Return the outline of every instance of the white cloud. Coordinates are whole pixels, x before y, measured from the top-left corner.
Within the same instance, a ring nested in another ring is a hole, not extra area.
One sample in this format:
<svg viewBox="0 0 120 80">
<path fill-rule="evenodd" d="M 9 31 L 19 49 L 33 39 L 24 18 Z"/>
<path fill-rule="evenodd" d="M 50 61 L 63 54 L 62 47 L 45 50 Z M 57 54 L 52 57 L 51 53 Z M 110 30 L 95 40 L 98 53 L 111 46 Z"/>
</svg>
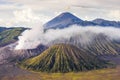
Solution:
<svg viewBox="0 0 120 80">
<path fill-rule="evenodd" d="M 39 20 L 40 18 L 33 13 L 31 9 L 27 9 L 23 10 L 15 11 L 12 13 L 14 13 L 15 19 L 17 22 L 30 22 L 35 20 Z"/>
<path fill-rule="evenodd" d="M 42 14 L 38 14 L 34 13 L 35 12 L 31 10 L 33 9 L 27 8 L 22 10 L 17 10 L 13 11 L 13 15 L 12 19 L 9 19 L 9 18 L 4 21 L 2 20 L 0 20 L 0 24 L 1 24 L 5 25 L 9 27 L 10 26 L 18 26 L 31 27 L 34 23 L 38 22 L 42 23 L 41 22 L 43 23 L 49 20 L 49 17 L 46 16 Z"/>
<path fill-rule="evenodd" d="M 56 16 L 57 13 L 69 11 L 69 12 L 76 13 L 80 18 L 85 19 L 90 19 L 88 20 L 94 19 L 99 17 L 100 18 L 110 19 L 115 20 L 119 20 L 120 18 L 116 16 L 119 16 L 119 12 L 114 12 L 116 13 L 110 12 L 112 10 L 110 9 L 115 10 L 117 9 L 120 10 L 120 5 L 119 7 L 120 1 L 120 0 L 33 0 L 35 1 L 31 0 L 27 1 L 27 0 L 4 0 L 4 1 L 13 3 L 11 4 L 0 4 L 0 9 L 1 13 L 0 14 L 0 18 L 12 25 L 15 22 L 10 22 L 8 19 L 12 20 L 15 19 L 14 21 L 16 20 L 19 24 L 31 21 L 30 17 L 36 18 L 36 17 L 37 15 L 40 19 L 39 20 L 43 22 L 45 21 L 45 22 L 51 19 Z M 20 17 L 21 16 L 16 16 L 16 14 L 23 15 Z M 111 15 L 115 17 L 110 18 L 112 17 L 108 15 Z M 21 21 L 22 18 L 25 22 Z M 3 23 L 0 23 L 0 25 L 3 25 Z M 31 10 L 31 11 L 29 10 L 30 8 Z M 17 17 L 15 18 L 13 17 Z M 36 20 L 38 19 L 34 19 Z M 13 13 L 14 11 L 14 14 Z M 17 21 L 16 19 L 17 18 Z M 14 15 L 15 14 L 15 16 Z"/>
<path fill-rule="evenodd" d="M 1 22 L 4 20 L 0 19 L 0 23 Z"/>
<path fill-rule="evenodd" d="M 118 20 L 119 22 L 120 18 L 120 10 L 111 10 L 108 15 L 108 17 L 113 18 L 111 19 Z"/>
<path fill-rule="evenodd" d="M 19 37 L 18 46 L 17 44 L 16 49 L 31 49 L 36 48 L 39 44 L 50 45 L 56 43 L 62 43 L 60 42 L 65 43 L 67 41 L 71 41 L 71 38 L 74 38 L 76 42 L 77 41 L 80 41 L 78 42 L 82 44 L 80 45 L 85 45 L 90 43 L 94 39 L 96 35 L 101 34 L 103 34 L 109 38 L 109 39 L 114 40 L 120 40 L 120 35 L 117 34 L 120 34 L 120 30 L 119 28 L 109 27 L 95 26 L 97 27 L 89 26 L 88 27 L 78 26 L 74 25 L 64 29 L 50 29 L 45 32 L 44 31 L 43 26 L 39 24 L 35 25 L 31 30 L 26 31 L 22 34 L 23 35 Z M 32 35 L 32 39 L 31 37 Z"/>
<path fill-rule="evenodd" d="M 43 23 L 49 20 L 49 17 L 44 15 L 45 14 L 39 14 L 41 13 L 37 14 L 30 8 L 26 8 L 28 9 L 18 10 L 17 10 L 13 12 L 14 14 L 15 21 L 18 25 L 19 23 L 19 22 L 31 24 L 32 22 L 33 24 L 37 22 L 42 22 Z"/>
</svg>

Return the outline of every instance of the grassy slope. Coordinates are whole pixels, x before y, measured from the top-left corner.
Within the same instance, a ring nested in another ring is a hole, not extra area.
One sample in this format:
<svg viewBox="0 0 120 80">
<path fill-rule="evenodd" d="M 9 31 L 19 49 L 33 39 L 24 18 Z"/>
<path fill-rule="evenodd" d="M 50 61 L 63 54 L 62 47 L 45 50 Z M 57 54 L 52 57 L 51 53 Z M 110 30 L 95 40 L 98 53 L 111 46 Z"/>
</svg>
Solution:
<svg viewBox="0 0 120 80">
<path fill-rule="evenodd" d="M 108 65 L 108 63 L 95 57 L 94 55 L 88 53 L 81 49 L 81 50 L 76 47 L 71 45 L 59 44 L 57 45 L 55 45 L 51 47 L 45 51 L 41 54 L 36 57 L 26 60 L 21 63 L 21 66 L 29 70 L 32 70 L 46 72 L 72 72 L 85 71 L 95 69 L 106 68 Z"/>
<path fill-rule="evenodd" d="M 26 29 L 24 28 L 11 28 L 4 30 L 0 32 L 0 46 L 3 46 L 16 41 L 18 40 L 18 36 Z"/>
<path fill-rule="evenodd" d="M 11 77 L 13 76 L 9 77 L 5 77 L 1 80 L 119 80 L 120 78 L 120 69 L 102 69 L 100 70 L 95 70 L 86 72 L 72 73 L 64 73 L 66 74 L 58 73 L 48 73 L 50 74 L 46 73 L 38 73 L 34 72 L 30 74 L 27 74 L 15 76 Z"/>
</svg>

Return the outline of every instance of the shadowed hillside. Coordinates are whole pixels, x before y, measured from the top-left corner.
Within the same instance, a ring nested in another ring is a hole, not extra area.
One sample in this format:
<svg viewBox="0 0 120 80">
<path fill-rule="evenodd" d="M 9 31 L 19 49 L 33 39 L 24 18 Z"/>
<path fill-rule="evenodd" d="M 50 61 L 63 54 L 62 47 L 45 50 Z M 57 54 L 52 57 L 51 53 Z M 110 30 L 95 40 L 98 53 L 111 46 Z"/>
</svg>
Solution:
<svg viewBox="0 0 120 80">
<path fill-rule="evenodd" d="M 109 39 L 107 36 L 103 35 L 100 35 L 96 36 L 96 37 L 91 44 L 88 45 L 86 49 L 93 52 L 93 53 L 97 53 L 94 55 L 119 55 L 120 53 L 120 42 L 118 41 Z"/>
<path fill-rule="evenodd" d="M 103 34 L 93 34 L 95 33 L 91 34 L 95 36 L 91 39 L 89 40 L 91 41 L 85 41 L 85 39 L 81 37 L 84 37 L 81 35 L 74 36 L 69 39 L 59 39 L 55 40 L 48 45 L 50 45 L 54 44 L 61 43 L 71 44 L 77 46 L 80 50 L 82 48 L 86 50 L 86 51 L 95 55 L 99 55 L 97 56 L 102 55 L 119 55 L 120 53 L 120 42 L 116 40 L 112 40 L 105 35 Z"/>
</svg>

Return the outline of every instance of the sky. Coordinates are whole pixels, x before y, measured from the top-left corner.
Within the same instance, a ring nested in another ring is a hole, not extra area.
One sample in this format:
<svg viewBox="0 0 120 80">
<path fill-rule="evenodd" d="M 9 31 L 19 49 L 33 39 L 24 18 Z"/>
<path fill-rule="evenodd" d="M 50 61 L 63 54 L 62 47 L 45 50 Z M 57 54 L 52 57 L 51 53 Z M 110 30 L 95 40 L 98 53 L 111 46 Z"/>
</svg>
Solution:
<svg viewBox="0 0 120 80">
<path fill-rule="evenodd" d="M 37 23 L 41 23 L 43 24 L 50 20 L 61 13 L 66 12 L 70 12 L 82 19 L 85 20 L 92 20 L 96 18 L 101 18 L 105 19 L 110 20 L 120 21 L 120 0 L 0 0 L 0 26 L 4 26 L 9 27 L 17 26 L 22 27 L 35 25 L 33 24 Z"/>
</svg>

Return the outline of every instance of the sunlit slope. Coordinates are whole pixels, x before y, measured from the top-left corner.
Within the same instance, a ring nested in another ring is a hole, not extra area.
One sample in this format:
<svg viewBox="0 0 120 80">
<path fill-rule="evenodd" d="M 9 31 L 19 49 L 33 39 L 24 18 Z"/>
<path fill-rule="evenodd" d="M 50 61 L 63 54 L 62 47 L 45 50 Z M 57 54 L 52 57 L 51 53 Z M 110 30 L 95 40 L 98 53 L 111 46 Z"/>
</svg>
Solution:
<svg viewBox="0 0 120 80">
<path fill-rule="evenodd" d="M 21 33 L 25 30 L 27 29 L 25 28 L 20 27 L 16 28 L 6 28 L 6 29 L 1 31 L 0 34 L 0 46 L 4 46 L 13 42 L 14 42 L 18 40 L 18 35 L 19 37 Z"/>
<path fill-rule="evenodd" d="M 70 45 L 62 44 L 58 44 L 56 45 L 55 45 L 51 47 L 45 51 L 41 54 L 36 57 L 23 61 L 20 65 L 25 68 L 31 70 L 37 71 L 48 72 L 72 72 L 83 71 L 95 69 L 106 68 L 107 66 L 107 62 L 99 59 L 93 55 L 88 53 L 84 50 L 82 49 L 78 49 L 77 47 Z"/>
</svg>

